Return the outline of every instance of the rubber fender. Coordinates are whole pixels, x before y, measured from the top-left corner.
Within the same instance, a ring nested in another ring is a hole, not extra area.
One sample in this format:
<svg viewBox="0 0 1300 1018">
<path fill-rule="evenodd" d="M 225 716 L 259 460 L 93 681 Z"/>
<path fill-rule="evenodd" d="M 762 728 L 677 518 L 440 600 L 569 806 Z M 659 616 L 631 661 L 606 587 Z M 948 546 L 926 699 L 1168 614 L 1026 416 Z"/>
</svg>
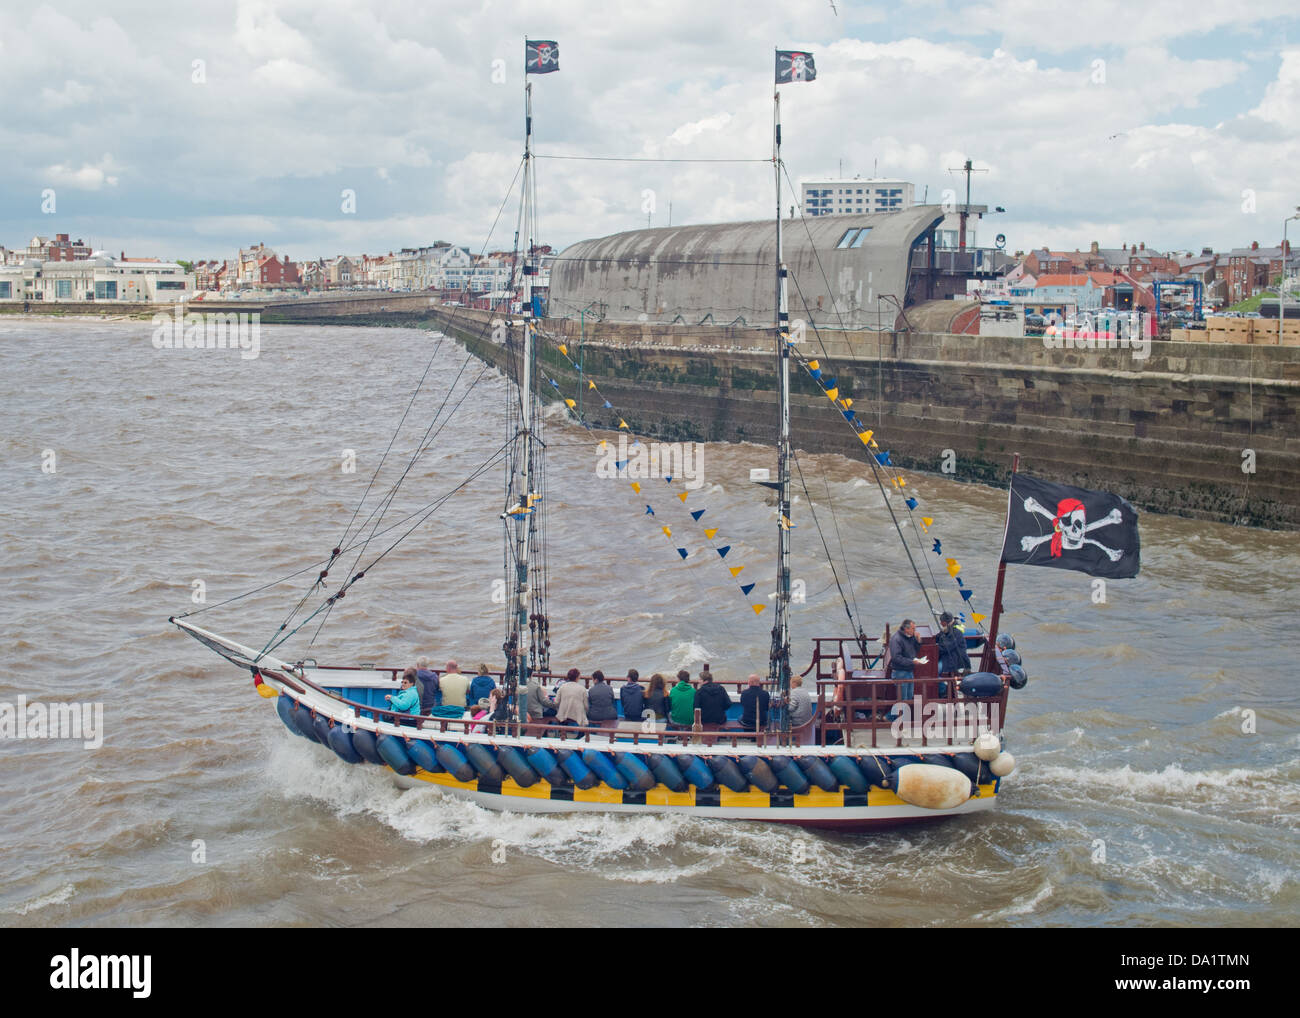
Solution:
<svg viewBox="0 0 1300 1018">
<path fill-rule="evenodd" d="M 403 740 L 387 734 L 381 734 L 376 741 L 379 753 L 386 763 L 397 773 L 408 776 L 414 774 L 416 767 L 406 750 Z"/>
<path fill-rule="evenodd" d="M 708 765 L 718 783 L 723 785 L 735 792 L 744 792 L 748 790 L 749 784 L 734 759 L 723 756 L 711 756 L 707 758 Z"/>
<path fill-rule="evenodd" d="M 293 703 L 287 695 L 277 696 L 276 711 L 280 718 L 286 727 L 295 735 L 302 736 L 302 734 L 293 720 Z"/>
<path fill-rule="evenodd" d="M 892 788 L 892 780 L 896 771 L 896 766 L 892 758 L 882 756 L 872 755 L 861 758 L 858 762 L 859 767 L 869 784 L 878 788 Z"/>
<path fill-rule="evenodd" d="M 740 767 L 750 783 L 764 792 L 771 793 L 779 789 L 780 783 L 769 764 L 762 758 L 755 756 L 741 756 L 739 760 Z"/>
<path fill-rule="evenodd" d="M 962 773 L 971 781 L 977 783 L 984 783 L 984 776 L 988 774 L 987 765 L 971 752 L 953 754 L 950 758 L 951 765 Z"/>
<path fill-rule="evenodd" d="M 381 765 L 386 763 L 379 753 L 375 736 L 372 732 L 359 729 L 352 733 L 352 743 L 359 755 L 368 762 Z"/>
<path fill-rule="evenodd" d="M 363 759 L 354 746 L 351 736 L 342 726 L 337 725 L 328 732 L 328 744 L 338 757 L 349 763 L 356 764 L 362 763 Z"/>
<path fill-rule="evenodd" d="M 899 769 L 896 782 L 896 793 L 899 798 L 911 805 L 931 809 L 951 809 L 967 801 L 971 796 L 971 781 L 956 768 L 948 768 L 927 764 L 909 764 Z"/>
<path fill-rule="evenodd" d="M 811 782 L 824 791 L 829 792 L 838 791 L 840 784 L 822 759 L 811 756 L 802 756 L 796 758 L 798 765 Z"/>
<path fill-rule="evenodd" d="M 651 768 L 658 781 L 674 792 L 684 792 L 690 786 L 675 762 L 665 754 L 651 754 L 649 758 Z"/>
<path fill-rule="evenodd" d="M 582 760 L 593 772 L 597 774 L 602 782 L 612 788 L 621 790 L 627 788 L 627 782 L 621 774 L 611 758 L 604 753 L 593 749 L 587 749 L 582 752 Z"/>
<path fill-rule="evenodd" d="M 627 781 L 630 788 L 640 791 L 646 791 L 654 787 L 657 781 L 644 761 L 640 756 L 630 753 L 616 753 L 615 758 L 615 764 L 621 774 Z"/>
<path fill-rule="evenodd" d="M 1020 665 L 1023 663 L 1019 652 L 1013 649 L 1007 649 L 1002 652 L 1002 660 L 1005 665 Z"/>
<path fill-rule="evenodd" d="M 313 726 L 317 741 L 326 746 L 330 745 L 329 739 L 330 727 L 329 720 L 321 715 L 317 715 L 313 721 Z"/>
<path fill-rule="evenodd" d="M 292 718 L 297 731 L 306 738 L 314 742 L 318 741 L 314 727 L 314 722 L 310 711 L 305 707 L 299 705 L 292 708 Z"/>
<path fill-rule="evenodd" d="M 770 762 L 775 773 L 785 787 L 793 794 L 804 794 L 810 789 L 810 783 L 802 771 L 791 757 L 774 757 Z"/>
<path fill-rule="evenodd" d="M 1000 675 L 989 672 L 974 672 L 962 679 L 960 685 L 961 692 L 967 697 L 978 698 L 994 697 L 1000 695 L 1002 688 L 1002 680 Z"/>
<path fill-rule="evenodd" d="M 687 780 L 700 791 L 708 791 L 713 789 L 716 783 L 712 771 L 700 758 L 689 754 L 682 754 L 673 756 L 673 760 Z"/>
<path fill-rule="evenodd" d="M 435 755 L 438 761 L 448 773 L 452 775 L 457 781 L 468 782 L 475 779 L 475 771 L 458 747 L 447 743 L 436 743 Z"/>
<path fill-rule="evenodd" d="M 832 757 L 829 765 L 832 772 L 849 791 L 856 794 L 861 794 L 866 792 L 869 786 L 867 779 L 855 761 L 849 757 L 843 756 Z"/>
<path fill-rule="evenodd" d="M 425 740 L 414 738 L 405 743 L 406 751 L 414 763 L 420 768 L 427 772 L 442 772 L 443 768 L 437 759 L 432 743 Z"/>
<path fill-rule="evenodd" d="M 498 748 L 497 757 L 500 765 L 520 787 L 528 788 L 539 780 L 539 776 L 528 764 L 519 750 L 513 747 Z"/>
<path fill-rule="evenodd" d="M 599 782 L 599 778 L 583 761 L 578 753 L 570 750 L 560 750 L 557 754 L 561 767 L 569 776 L 575 786 L 580 789 L 589 789 Z"/>
<path fill-rule="evenodd" d="M 464 749 L 464 753 L 480 779 L 496 785 L 504 781 L 505 773 L 492 752 L 487 746 L 475 743 L 468 743 Z"/>
<path fill-rule="evenodd" d="M 528 754 L 527 758 L 528 764 L 553 786 L 566 786 L 571 782 L 552 752 L 541 747 Z"/>
<path fill-rule="evenodd" d="M 1013 664 L 1008 667 L 1008 671 L 1009 677 L 1008 681 L 1011 688 L 1018 690 L 1023 689 L 1027 683 L 1028 679 L 1027 673 L 1021 665 L 1017 664 Z"/>
</svg>

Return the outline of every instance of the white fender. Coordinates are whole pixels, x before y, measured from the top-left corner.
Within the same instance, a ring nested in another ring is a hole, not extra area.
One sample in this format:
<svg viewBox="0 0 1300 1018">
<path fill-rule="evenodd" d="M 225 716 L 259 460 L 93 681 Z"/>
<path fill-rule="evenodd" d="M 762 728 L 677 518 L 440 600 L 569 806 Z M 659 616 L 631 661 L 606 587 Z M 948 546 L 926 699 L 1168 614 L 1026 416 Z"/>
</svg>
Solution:
<svg viewBox="0 0 1300 1018">
<path fill-rule="evenodd" d="M 1015 769 L 1016 763 L 1015 759 L 1012 754 L 1005 752 L 1001 752 L 990 764 L 989 769 L 995 776 L 1002 777 L 1009 775 Z"/>
<path fill-rule="evenodd" d="M 977 737 L 973 744 L 974 753 L 980 759 L 987 762 L 994 760 L 1002 750 L 1001 741 L 999 737 L 989 732 L 985 732 Z"/>
<path fill-rule="evenodd" d="M 908 804 L 928 809 L 948 809 L 958 806 L 970 798 L 971 782 L 964 774 L 954 768 L 930 764 L 906 764 L 898 769 L 896 781 L 898 797 Z"/>
</svg>

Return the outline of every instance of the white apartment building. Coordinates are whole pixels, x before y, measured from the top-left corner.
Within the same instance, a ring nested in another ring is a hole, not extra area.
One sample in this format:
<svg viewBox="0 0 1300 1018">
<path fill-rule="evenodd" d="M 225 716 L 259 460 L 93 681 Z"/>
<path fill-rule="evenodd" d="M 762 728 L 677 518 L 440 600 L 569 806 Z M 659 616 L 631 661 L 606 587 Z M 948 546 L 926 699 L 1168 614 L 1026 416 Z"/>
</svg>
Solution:
<svg viewBox="0 0 1300 1018">
<path fill-rule="evenodd" d="M 899 211 L 909 208 L 914 204 L 914 183 L 897 179 L 877 178 L 825 179 L 806 181 L 801 184 L 801 199 L 805 215 L 861 214 Z"/>
<path fill-rule="evenodd" d="M 195 289 L 195 275 L 187 272 L 177 263 L 114 260 L 102 252 L 96 252 L 91 258 L 73 261 L 44 261 L 29 258 L 18 265 L 0 266 L 0 301 L 64 301 L 99 301 L 161 303 L 181 301 L 193 296 Z"/>
</svg>

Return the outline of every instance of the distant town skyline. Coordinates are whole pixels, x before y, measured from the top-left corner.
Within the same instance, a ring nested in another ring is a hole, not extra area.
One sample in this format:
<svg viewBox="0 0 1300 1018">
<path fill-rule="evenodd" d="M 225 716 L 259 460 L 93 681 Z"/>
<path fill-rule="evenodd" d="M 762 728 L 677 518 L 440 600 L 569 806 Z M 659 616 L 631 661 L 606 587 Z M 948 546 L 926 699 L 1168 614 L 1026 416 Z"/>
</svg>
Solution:
<svg viewBox="0 0 1300 1018">
<path fill-rule="evenodd" d="M 660 2 L 614 11 L 552 2 L 408 5 L 395 3 L 221 2 L 197 8 L 105 10 L 96 3 L 68 0 L 9 14 L 0 33 L 0 84 L 13 101 L 0 128 L 0 245 L 68 232 L 101 250 L 174 259 L 224 258 L 259 241 L 297 260 L 390 251 L 445 240 L 477 251 L 512 247 L 518 194 L 509 187 L 522 153 L 524 36 L 558 40 L 561 71 L 535 78 L 534 113 L 538 154 L 683 159 L 770 158 L 773 47 L 800 47 L 816 54 L 817 81 L 783 86 L 784 155 L 797 204 L 800 180 L 853 175 L 900 178 L 934 203 L 965 185 L 952 168 L 974 159 L 973 201 L 1008 209 L 982 224 L 981 240 L 1005 232 L 1010 251 L 1138 244 L 1165 251 L 1275 245 L 1300 200 L 1300 21 L 1290 3 L 1268 0 L 1240 9 L 1207 9 L 1159 0 L 1137 10 L 1116 2 L 913 3 L 897 9 L 849 2 L 747 5 Z M 771 163 L 614 162 L 540 158 L 538 241 L 562 247 L 584 238 L 655 225 L 695 223 L 770 218 L 773 200 Z"/>
</svg>

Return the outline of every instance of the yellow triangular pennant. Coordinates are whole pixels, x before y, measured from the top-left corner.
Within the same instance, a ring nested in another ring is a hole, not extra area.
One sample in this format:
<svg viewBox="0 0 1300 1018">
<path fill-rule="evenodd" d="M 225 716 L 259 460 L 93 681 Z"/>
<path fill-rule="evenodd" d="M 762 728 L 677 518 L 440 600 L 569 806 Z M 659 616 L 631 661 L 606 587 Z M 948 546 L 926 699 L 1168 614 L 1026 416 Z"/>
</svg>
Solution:
<svg viewBox="0 0 1300 1018">
<path fill-rule="evenodd" d="M 567 397 L 564 401 L 570 409 L 574 409 L 576 406 L 576 400 Z"/>
<path fill-rule="evenodd" d="M 627 429 L 628 427 L 626 421 L 620 418 L 619 425 L 619 429 Z"/>
<path fill-rule="evenodd" d="M 922 517 L 921 521 L 924 529 L 928 532 L 928 527 L 933 524 L 934 521 L 933 518 L 927 517 Z"/>
<path fill-rule="evenodd" d="M 684 491 L 678 494 L 679 499 L 684 503 L 687 501 L 688 496 L 688 492 Z"/>
<path fill-rule="evenodd" d="M 864 445 L 871 442 L 874 432 L 870 430 L 859 433 L 859 437 Z"/>
<path fill-rule="evenodd" d="M 589 380 L 589 389 L 596 389 L 596 385 L 594 381 Z"/>
<path fill-rule="evenodd" d="M 977 624 L 983 621 L 986 617 L 985 615 L 978 613 L 972 613 L 972 617 L 973 621 Z"/>
<path fill-rule="evenodd" d="M 631 482 L 631 486 L 634 492 L 640 493 L 641 487 L 638 482 Z"/>
<path fill-rule="evenodd" d="M 712 540 L 718 531 L 718 528 L 705 529 L 706 539 Z"/>
<path fill-rule="evenodd" d="M 667 537 L 671 537 L 672 536 L 671 532 L 670 527 L 665 525 L 661 528 Z"/>
<path fill-rule="evenodd" d="M 842 406 L 846 409 L 848 409 L 852 407 L 854 401 L 850 398 L 846 397 L 840 401 Z"/>
<path fill-rule="evenodd" d="M 607 441 L 602 439 L 599 444 L 599 449 L 603 449 L 607 447 Z"/>
<path fill-rule="evenodd" d="M 760 604 L 756 605 L 751 605 L 756 615 L 760 615 L 767 605 L 764 604 Z"/>
<path fill-rule="evenodd" d="M 819 370 L 819 362 L 816 360 L 811 360 L 808 364 L 810 370 Z"/>
<path fill-rule="evenodd" d="M 833 401 L 837 399 L 839 390 L 838 391 L 838 386 L 830 389 L 826 390 L 826 396 Z"/>
<path fill-rule="evenodd" d="M 946 559 L 947 565 L 947 570 L 952 577 L 956 577 L 962 567 L 953 558 Z"/>
<path fill-rule="evenodd" d="M 738 567 L 732 567 L 730 570 L 732 576 L 735 577 L 746 567 L 740 566 Z"/>
<path fill-rule="evenodd" d="M 566 345 L 561 344 L 557 347 L 561 353 L 567 357 L 568 353 Z"/>
</svg>

